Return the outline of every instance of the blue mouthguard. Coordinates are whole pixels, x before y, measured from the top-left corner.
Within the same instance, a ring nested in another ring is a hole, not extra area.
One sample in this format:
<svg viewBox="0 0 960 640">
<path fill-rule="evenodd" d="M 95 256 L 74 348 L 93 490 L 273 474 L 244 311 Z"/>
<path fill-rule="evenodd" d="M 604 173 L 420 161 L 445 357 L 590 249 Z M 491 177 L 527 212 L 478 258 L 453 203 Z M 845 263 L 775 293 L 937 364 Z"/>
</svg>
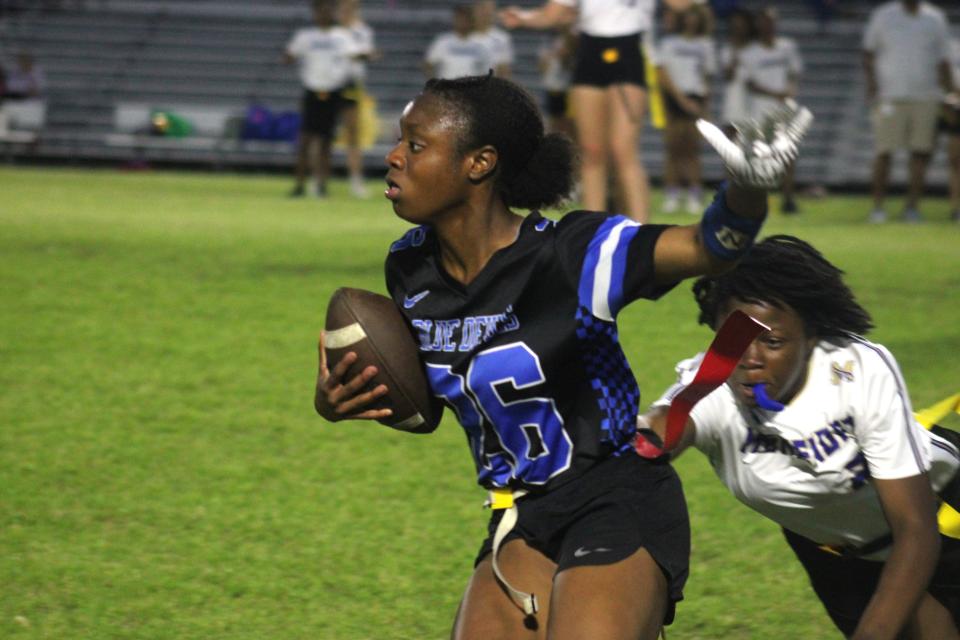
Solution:
<svg viewBox="0 0 960 640">
<path fill-rule="evenodd" d="M 783 410 L 786 406 L 781 403 L 770 398 L 767 394 L 763 383 L 759 383 L 752 386 L 757 405 L 761 408 L 766 410 L 778 412 Z"/>
</svg>

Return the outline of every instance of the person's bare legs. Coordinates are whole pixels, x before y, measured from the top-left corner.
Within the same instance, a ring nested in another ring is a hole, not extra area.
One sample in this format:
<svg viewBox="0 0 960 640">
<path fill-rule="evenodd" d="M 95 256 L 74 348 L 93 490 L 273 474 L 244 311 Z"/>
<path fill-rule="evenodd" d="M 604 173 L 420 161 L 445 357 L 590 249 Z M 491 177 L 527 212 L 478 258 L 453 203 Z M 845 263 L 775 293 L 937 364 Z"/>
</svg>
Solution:
<svg viewBox="0 0 960 640">
<path fill-rule="evenodd" d="M 332 140 L 330 136 L 317 137 L 316 146 L 315 164 L 314 165 L 317 184 L 317 194 L 320 198 L 325 196 L 330 170 L 330 161 L 332 149 Z"/>
<path fill-rule="evenodd" d="M 907 197 L 905 205 L 905 210 L 917 210 L 925 188 L 925 178 L 931 155 L 928 153 L 912 152 L 910 156 L 909 169 L 909 180 Z"/>
<path fill-rule="evenodd" d="M 451 636 L 452 640 L 544 640 L 547 636 L 547 621 L 551 614 L 551 596 L 556 565 L 545 556 L 529 546 L 523 540 L 513 539 L 502 546 L 498 558 L 498 565 L 508 581 L 516 588 L 536 595 L 540 608 L 535 617 L 528 618 L 497 580 L 492 568 L 492 558 L 489 554 L 475 569 L 460 605 Z"/>
<path fill-rule="evenodd" d="M 664 165 L 664 189 L 665 195 L 663 211 L 669 213 L 675 211 L 678 205 L 679 191 L 681 183 L 681 177 L 683 170 L 683 157 L 681 123 L 672 119 L 667 122 L 664 132 L 665 149 L 666 155 Z"/>
<path fill-rule="evenodd" d="M 608 134 L 607 111 L 607 94 L 605 89 L 591 86 L 577 85 L 570 90 L 570 98 L 573 103 L 577 141 L 580 153 L 581 191 L 581 201 L 584 209 L 598 211 L 602 211 L 606 208 L 607 196 L 608 161 L 609 149 L 607 145 Z"/>
<path fill-rule="evenodd" d="M 687 211 L 692 214 L 702 214 L 702 172 L 700 152 L 700 136 L 694 120 L 684 120 L 681 132 L 681 144 L 682 151 L 681 155 L 682 169 L 681 178 L 688 188 Z"/>
<path fill-rule="evenodd" d="M 312 136 L 304 131 L 300 131 L 298 138 L 295 166 L 295 186 L 292 195 L 302 195 L 307 175 L 310 168 L 310 149 Z"/>
<path fill-rule="evenodd" d="M 668 604 L 667 581 L 663 572 L 646 550 L 642 548 L 627 558 L 614 564 L 574 567 L 561 572 L 555 577 L 548 628 L 548 640 L 655 640 L 662 625 Z"/>
<path fill-rule="evenodd" d="M 359 103 L 353 102 L 347 102 L 341 111 L 342 123 L 345 129 L 347 144 L 347 165 L 351 190 L 354 196 L 362 198 L 368 197 L 366 191 L 363 180 L 363 162 L 362 151 L 360 147 L 359 132 L 360 125 L 359 118 Z"/>
<path fill-rule="evenodd" d="M 647 95 L 644 88 L 631 84 L 618 84 L 606 88 L 607 104 L 610 124 L 607 130 L 609 148 L 611 152 L 612 162 L 618 185 L 624 199 L 625 213 L 639 222 L 646 222 L 649 217 L 649 183 L 647 173 L 639 155 L 639 140 L 646 113 Z"/>
<path fill-rule="evenodd" d="M 960 212 L 960 134 L 953 134 L 949 136 L 947 145 L 949 168 L 949 197 L 951 216 Z"/>
<path fill-rule="evenodd" d="M 871 190 L 874 208 L 882 211 L 887 191 L 891 159 L 891 153 L 878 153 L 874 158 L 872 170 L 872 185 Z"/>
</svg>

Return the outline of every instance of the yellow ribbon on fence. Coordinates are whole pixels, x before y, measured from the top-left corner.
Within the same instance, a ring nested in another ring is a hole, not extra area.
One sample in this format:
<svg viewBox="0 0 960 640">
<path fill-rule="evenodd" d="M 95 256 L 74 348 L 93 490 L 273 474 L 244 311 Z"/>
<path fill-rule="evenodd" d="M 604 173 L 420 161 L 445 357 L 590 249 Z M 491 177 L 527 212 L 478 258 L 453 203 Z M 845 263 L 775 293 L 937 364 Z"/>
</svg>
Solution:
<svg viewBox="0 0 960 640">
<path fill-rule="evenodd" d="M 937 422 L 954 412 L 960 414 L 960 392 L 940 401 L 929 407 L 913 413 L 915 417 L 925 428 L 929 429 Z M 960 513 L 948 505 L 943 503 L 938 513 L 938 522 L 941 533 L 950 537 L 960 539 Z"/>
</svg>

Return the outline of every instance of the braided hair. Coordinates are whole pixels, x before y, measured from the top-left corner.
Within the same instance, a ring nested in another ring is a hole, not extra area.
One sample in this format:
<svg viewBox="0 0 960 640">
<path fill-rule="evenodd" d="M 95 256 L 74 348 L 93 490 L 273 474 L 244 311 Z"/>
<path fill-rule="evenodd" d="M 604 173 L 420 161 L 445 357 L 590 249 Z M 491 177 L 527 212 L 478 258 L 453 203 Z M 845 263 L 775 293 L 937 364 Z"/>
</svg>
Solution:
<svg viewBox="0 0 960 640">
<path fill-rule="evenodd" d="M 496 186 L 508 207 L 531 209 L 555 207 L 568 198 L 574 184 L 574 168 L 575 158 L 572 142 L 561 134 L 545 134 L 543 120 L 534 100 L 527 91 L 511 81 L 488 74 L 454 79 L 430 79 L 422 93 L 440 98 L 459 121 L 460 137 L 457 149 L 461 154 L 488 144 L 498 151 L 498 165 L 494 176 Z"/>
<path fill-rule="evenodd" d="M 734 299 L 749 303 L 763 302 L 782 308 L 788 306 L 798 313 L 804 324 L 808 334 L 822 338 L 852 334 L 864 335 L 874 326 L 870 315 L 856 300 L 854 295 L 842 278 L 844 272 L 832 264 L 810 244 L 796 237 L 787 235 L 773 235 L 756 244 L 734 269 L 719 276 L 699 278 L 693 285 L 693 292 L 700 309 L 698 321 L 715 329 L 719 316 Z"/>
</svg>

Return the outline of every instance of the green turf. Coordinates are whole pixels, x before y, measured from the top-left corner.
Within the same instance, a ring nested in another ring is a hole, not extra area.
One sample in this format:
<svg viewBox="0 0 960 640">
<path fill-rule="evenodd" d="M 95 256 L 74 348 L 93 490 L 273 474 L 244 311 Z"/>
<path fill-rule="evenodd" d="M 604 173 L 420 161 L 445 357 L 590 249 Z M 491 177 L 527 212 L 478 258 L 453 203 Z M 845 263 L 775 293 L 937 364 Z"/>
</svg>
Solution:
<svg viewBox="0 0 960 640">
<path fill-rule="evenodd" d="M 340 183 L 326 202 L 285 200 L 288 181 L 274 177 L 3 168 L 0 176 L 0 638 L 212 638 L 429 639 L 446 637 L 487 518 L 462 433 L 449 418 L 433 436 L 406 436 L 372 423 L 327 424 L 312 413 L 317 333 L 331 292 L 343 284 L 381 291 L 384 249 L 406 227 L 382 200 L 351 201 Z M 918 407 L 957 390 L 960 346 L 960 229 L 947 223 L 946 204 L 930 200 L 926 226 L 865 226 L 866 199 L 840 197 L 804 202 L 804 214 L 786 220 L 775 213 L 766 230 L 795 233 L 811 240 L 849 273 L 849 280 L 878 321 L 874 336 L 897 354 Z M 834 634 L 774 526 L 745 510 L 726 494 L 698 453 L 680 459 L 694 527 L 692 574 L 671 638 L 822 638 Z M 688 284 L 656 304 L 638 303 L 621 315 L 622 339 L 648 402 L 671 381 L 673 364 L 707 344 L 709 332 L 695 325 Z"/>
</svg>

